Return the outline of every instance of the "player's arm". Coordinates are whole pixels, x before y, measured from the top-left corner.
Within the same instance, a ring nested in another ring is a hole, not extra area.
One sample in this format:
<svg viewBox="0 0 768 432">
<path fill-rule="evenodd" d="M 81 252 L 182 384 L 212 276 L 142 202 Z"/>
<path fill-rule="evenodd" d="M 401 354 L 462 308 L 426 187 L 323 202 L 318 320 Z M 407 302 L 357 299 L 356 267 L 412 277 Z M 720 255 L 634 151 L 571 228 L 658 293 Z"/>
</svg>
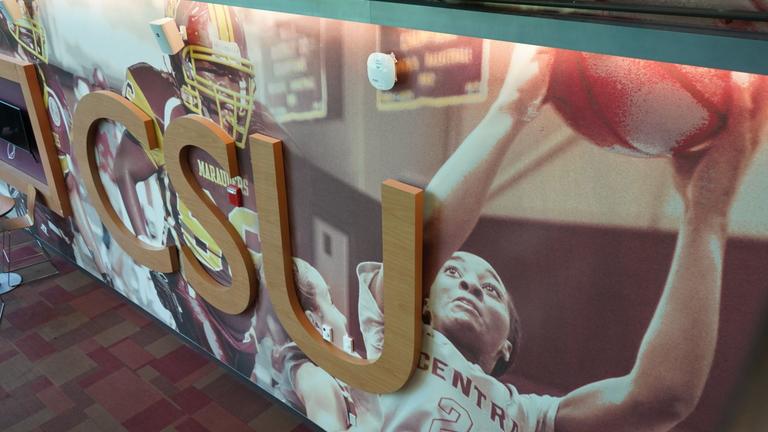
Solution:
<svg viewBox="0 0 768 432">
<path fill-rule="evenodd" d="M 425 191 L 424 279 L 431 281 L 443 264 L 464 242 L 476 225 L 484 205 L 489 190 L 511 143 L 527 121 L 538 109 L 544 98 L 548 84 L 553 50 L 519 44 L 514 47 L 507 75 L 496 100 L 486 115 L 440 168 L 428 185 Z M 381 308 L 382 272 L 371 285 L 373 295 Z"/>
<path fill-rule="evenodd" d="M 425 193 L 425 280 L 431 280 L 443 264 L 464 242 L 474 228 L 479 218 L 489 191 L 511 143 L 530 118 L 539 109 L 547 89 L 553 50 L 518 44 L 514 47 L 507 75 L 498 97 L 487 114 L 440 168 L 427 187 Z"/>
<path fill-rule="evenodd" d="M 557 432 L 582 432 L 600 430 L 623 431 L 667 431 L 688 416 L 697 405 L 710 371 L 715 351 L 718 328 L 724 252 L 726 244 L 729 211 L 742 176 L 757 146 L 757 140 L 750 128 L 749 102 L 742 87 L 734 83 L 734 105 L 727 128 L 708 151 L 694 155 L 682 155 L 674 159 L 676 185 L 684 202 L 685 209 L 671 268 L 662 296 L 640 347 L 634 367 L 627 375 L 588 385 L 569 394 L 562 400 L 555 423 Z"/>
<path fill-rule="evenodd" d="M 124 202 L 133 231 L 138 236 L 147 236 L 145 216 L 142 212 L 136 185 L 139 182 L 145 180 L 155 173 L 157 169 L 139 144 L 130 138 L 125 131 L 116 151 L 114 171 L 117 177 L 117 184 Z"/>
<path fill-rule="evenodd" d="M 347 411 L 345 401 L 338 384 L 327 372 L 310 362 L 304 362 L 295 372 L 294 384 L 296 393 L 304 403 L 307 417 L 325 430 L 334 431 L 348 430 Z"/>
</svg>

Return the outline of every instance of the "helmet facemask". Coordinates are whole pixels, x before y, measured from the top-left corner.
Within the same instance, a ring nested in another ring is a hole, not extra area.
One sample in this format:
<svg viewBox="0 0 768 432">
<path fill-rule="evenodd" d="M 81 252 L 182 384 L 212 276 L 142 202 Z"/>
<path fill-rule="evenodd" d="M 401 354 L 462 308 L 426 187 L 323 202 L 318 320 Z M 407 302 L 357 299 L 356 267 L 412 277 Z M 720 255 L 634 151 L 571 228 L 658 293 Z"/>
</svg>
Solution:
<svg viewBox="0 0 768 432">
<path fill-rule="evenodd" d="M 31 13 L 28 8 L 35 7 L 31 5 L 27 6 L 24 2 L 20 2 L 20 7 L 21 17 L 13 21 L 11 32 L 14 38 L 25 51 L 29 53 L 42 62 L 47 63 L 48 59 L 46 44 L 45 30 L 39 21 L 36 17 L 36 13 Z"/>
<path fill-rule="evenodd" d="M 254 65 L 250 61 L 234 53 L 227 53 L 233 49 L 225 42 L 220 42 L 225 47 L 213 49 L 197 45 L 188 45 L 179 54 L 181 58 L 184 80 L 181 90 L 183 103 L 192 112 L 203 115 L 203 107 L 214 111 L 222 128 L 230 133 L 239 147 L 244 148 L 249 132 L 249 127 L 252 116 L 256 90 Z"/>
</svg>

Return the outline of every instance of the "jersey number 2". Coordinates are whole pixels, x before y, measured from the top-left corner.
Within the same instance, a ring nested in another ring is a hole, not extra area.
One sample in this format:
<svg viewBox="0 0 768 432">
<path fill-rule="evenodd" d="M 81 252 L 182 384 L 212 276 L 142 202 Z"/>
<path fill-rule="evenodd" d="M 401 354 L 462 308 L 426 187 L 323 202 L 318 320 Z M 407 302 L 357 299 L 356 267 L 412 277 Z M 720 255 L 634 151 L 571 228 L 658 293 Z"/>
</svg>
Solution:
<svg viewBox="0 0 768 432">
<path fill-rule="evenodd" d="M 452 399 L 443 397 L 438 403 L 438 408 L 442 415 L 440 418 L 433 419 L 429 430 L 431 432 L 468 432 L 472 430 L 473 423 L 468 411 Z"/>
</svg>

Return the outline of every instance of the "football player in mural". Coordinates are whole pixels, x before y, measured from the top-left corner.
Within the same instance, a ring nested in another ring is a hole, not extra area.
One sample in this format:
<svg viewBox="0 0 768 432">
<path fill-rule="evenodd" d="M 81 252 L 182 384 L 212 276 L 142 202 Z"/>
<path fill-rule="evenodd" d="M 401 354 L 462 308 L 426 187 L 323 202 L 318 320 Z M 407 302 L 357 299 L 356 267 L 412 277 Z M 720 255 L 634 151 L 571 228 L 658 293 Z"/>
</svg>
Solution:
<svg viewBox="0 0 768 432">
<path fill-rule="evenodd" d="M 255 70 L 250 60 L 242 24 L 234 9 L 224 6 L 192 1 L 169 0 L 166 5 L 166 16 L 174 19 L 179 27 L 184 30 L 184 49 L 169 57 L 170 71 L 162 71 L 144 63 L 131 66 L 127 72 L 124 95 L 154 119 L 159 132 L 163 132 L 173 119 L 188 114 L 201 114 L 217 123 L 236 140 L 239 161 L 249 161 L 246 137 L 257 132 L 281 139 L 290 146 L 290 140 L 286 133 L 255 98 Z M 147 151 L 126 132 L 117 150 L 115 160 L 118 186 L 126 204 L 128 223 L 138 237 L 150 243 L 160 244 L 183 243 L 190 247 L 212 276 L 225 285 L 231 281 L 228 266 L 220 249 L 172 189 L 165 172 L 162 148 Z M 221 360 L 239 370 L 248 377 L 254 369 L 255 341 L 252 325 L 254 311 L 238 316 L 232 316 L 221 312 L 207 303 L 179 276 L 152 272 L 156 288 L 165 306 L 173 315 L 177 328 L 188 337 L 205 345 Z M 201 186 L 241 233 L 251 251 L 259 251 L 257 214 L 248 208 L 233 206 L 228 199 L 226 189 L 229 184 L 221 184 L 217 163 L 203 151 L 193 151 L 197 177 Z M 251 181 L 250 164 L 242 166 L 242 178 L 231 180 L 241 186 L 246 203 L 254 198 L 248 192 Z M 137 186 L 148 192 L 146 196 L 140 195 Z M 257 329 L 269 328 L 266 324 L 258 323 Z M 265 294 L 261 288 L 258 298 L 263 299 Z"/>
<path fill-rule="evenodd" d="M 766 107 L 751 100 L 754 82 L 745 84 L 735 77 L 729 84 L 733 95 L 727 124 L 708 149 L 676 154 L 673 158 L 675 184 L 685 207 L 674 257 L 664 291 L 640 347 L 634 366 L 626 375 L 592 383 L 559 398 L 520 394 L 514 387 L 497 379 L 515 359 L 520 339 L 520 326 L 512 297 L 514 281 L 502 281 L 491 263 L 471 253 L 458 251 L 477 223 L 492 182 L 517 134 L 539 109 L 547 90 L 552 60 L 549 50 L 516 46 L 513 63 L 498 99 L 484 119 L 438 171 L 426 190 L 425 277 L 434 277 L 425 309 L 425 326 L 423 351 L 414 377 L 400 393 L 380 396 L 383 418 L 381 430 L 526 431 L 668 431 L 688 416 L 698 403 L 713 363 L 718 327 L 723 264 L 730 208 L 742 177 L 758 145 L 761 125 L 766 117 Z M 360 279 L 359 315 L 369 358 L 376 358 L 382 349 L 382 265 L 366 262 L 357 268 Z"/>
<path fill-rule="evenodd" d="M 78 264 L 105 278 L 109 271 L 103 256 L 98 252 L 103 248 L 100 241 L 95 238 L 91 229 L 92 223 L 88 221 L 87 214 L 93 210 L 80 198 L 86 194 L 80 183 L 75 180 L 77 168 L 71 156 L 70 141 L 71 113 L 62 82 L 71 79 L 72 75 L 48 63 L 48 50 L 45 30 L 41 23 L 40 9 L 37 0 L 3 0 L 0 4 L 0 49 L 18 59 L 36 64 L 44 91 L 43 95 L 49 115 L 54 141 L 58 150 L 73 212 L 71 232 L 64 233 L 56 227 L 62 225 L 55 222 L 58 218 L 46 210 L 40 214 L 37 223 L 41 233 L 48 242 L 53 244 L 62 243 L 68 246 L 59 247 L 60 250 L 69 250 L 69 245 L 74 244 L 74 258 Z"/>
</svg>

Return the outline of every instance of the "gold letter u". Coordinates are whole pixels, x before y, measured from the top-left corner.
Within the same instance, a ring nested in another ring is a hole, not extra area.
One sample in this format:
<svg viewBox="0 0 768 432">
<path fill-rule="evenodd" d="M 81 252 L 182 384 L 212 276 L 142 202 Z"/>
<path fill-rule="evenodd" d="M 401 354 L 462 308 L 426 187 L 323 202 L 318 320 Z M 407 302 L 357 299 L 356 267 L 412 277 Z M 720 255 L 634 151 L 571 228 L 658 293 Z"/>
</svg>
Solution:
<svg viewBox="0 0 768 432">
<path fill-rule="evenodd" d="M 292 253 L 282 146 L 281 141 L 259 134 L 250 136 L 251 154 L 257 203 L 260 220 L 260 229 L 266 284 L 277 317 L 295 343 L 312 361 L 332 375 L 351 386 L 372 393 L 390 393 L 399 390 L 409 379 L 415 368 L 421 344 L 422 325 L 421 320 L 422 280 L 423 190 L 392 180 L 385 181 L 382 186 L 382 223 L 383 259 L 386 270 L 383 282 L 384 292 L 383 299 L 385 315 L 383 348 L 380 357 L 374 361 L 357 358 L 325 341 L 308 320 L 299 301 L 294 285 Z"/>
</svg>

